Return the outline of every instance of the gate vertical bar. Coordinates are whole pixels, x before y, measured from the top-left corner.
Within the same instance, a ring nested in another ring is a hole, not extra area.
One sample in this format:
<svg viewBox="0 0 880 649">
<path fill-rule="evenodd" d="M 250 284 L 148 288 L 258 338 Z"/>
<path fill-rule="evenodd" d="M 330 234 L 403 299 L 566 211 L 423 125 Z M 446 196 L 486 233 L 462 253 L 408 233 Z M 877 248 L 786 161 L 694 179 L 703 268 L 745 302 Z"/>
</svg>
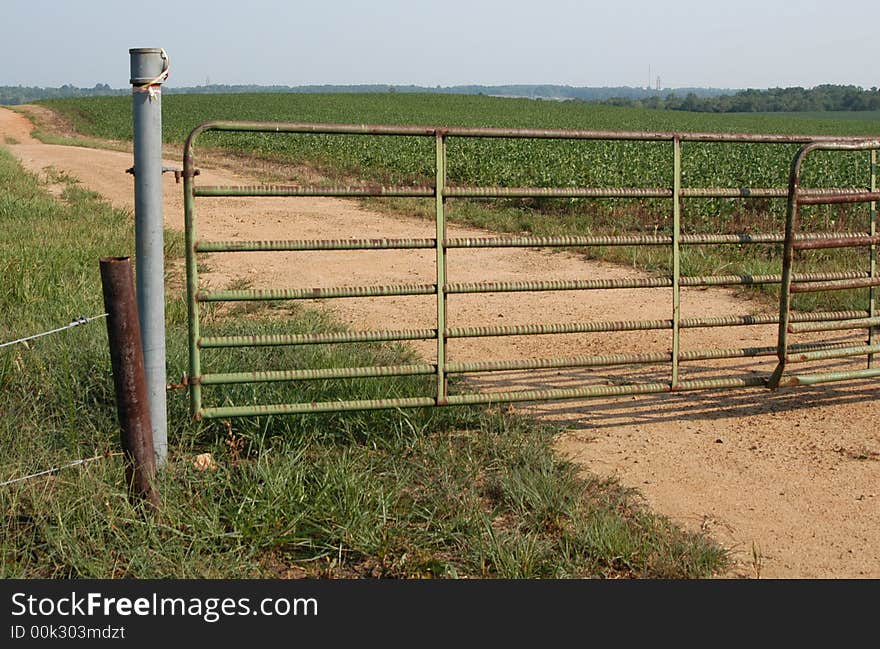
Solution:
<svg viewBox="0 0 880 649">
<path fill-rule="evenodd" d="M 800 168 L 803 160 L 811 149 L 812 145 L 805 145 L 800 148 L 792 161 L 790 168 L 788 193 L 786 213 L 785 236 L 782 264 L 782 273 L 779 297 L 779 318 L 777 338 L 777 365 L 768 382 L 768 386 L 772 389 L 778 389 L 787 364 L 788 348 L 788 329 L 791 317 L 791 287 L 793 275 L 794 255 L 794 235 L 799 212 Z"/>
<path fill-rule="evenodd" d="M 197 238 L 195 215 L 195 202 L 193 180 L 195 174 L 193 144 L 194 135 L 192 133 L 186 142 L 184 152 L 184 167 L 183 171 L 184 183 L 186 270 L 188 320 L 189 367 L 189 388 L 191 415 L 199 419 L 202 406 L 201 386 L 199 380 L 201 375 L 200 364 L 200 352 L 198 341 L 200 335 L 199 310 L 197 297 L 198 283 L 198 270 L 195 245 Z"/>
<path fill-rule="evenodd" d="M 436 167 L 435 190 L 436 216 L 436 280 L 437 318 L 437 404 L 445 404 L 448 396 L 448 384 L 446 372 L 446 353 L 447 343 L 446 334 L 447 299 L 445 287 L 447 279 L 447 270 L 445 241 L 446 237 L 445 205 L 446 161 L 446 134 L 439 130 L 436 134 Z"/>
<path fill-rule="evenodd" d="M 877 180 L 877 150 L 873 148 L 870 152 L 870 191 L 875 193 L 878 189 Z M 869 317 L 877 317 L 877 287 L 871 286 L 869 290 Z M 870 203 L 870 236 L 876 236 L 877 232 L 877 204 L 875 200 Z M 870 247 L 870 276 L 872 279 L 877 277 L 877 245 L 873 243 Z M 876 341 L 876 327 L 869 328 L 868 345 L 874 345 Z M 868 357 L 868 367 L 872 369 L 875 365 L 875 355 L 871 353 Z"/>
<path fill-rule="evenodd" d="M 167 452 L 166 371 L 163 216 L 162 193 L 162 153 L 161 84 L 167 78 L 168 60 L 164 50 L 156 48 L 129 49 L 133 105 L 133 126 L 136 262 L 136 289 L 154 447 L 158 468 L 164 468 Z"/>
<path fill-rule="evenodd" d="M 671 386 L 673 390 L 677 388 L 679 381 L 680 320 L 681 316 L 680 283 L 680 257 L 681 185 L 681 139 L 676 135 L 673 139 L 673 230 L 672 238 L 673 290 L 673 317 L 672 360 L 672 371 Z"/>
</svg>

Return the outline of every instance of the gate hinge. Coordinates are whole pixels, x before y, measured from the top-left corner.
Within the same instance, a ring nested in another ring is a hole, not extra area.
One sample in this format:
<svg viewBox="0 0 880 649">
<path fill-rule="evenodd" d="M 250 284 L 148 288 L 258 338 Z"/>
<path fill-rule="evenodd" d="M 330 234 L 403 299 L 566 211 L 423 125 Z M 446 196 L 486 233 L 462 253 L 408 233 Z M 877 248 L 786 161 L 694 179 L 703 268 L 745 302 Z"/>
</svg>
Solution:
<svg viewBox="0 0 880 649">
<path fill-rule="evenodd" d="M 194 385 L 200 383 L 200 381 L 198 378 L 192 379 L 184 372 L 179 383 L 174 383 L 166 385 L 166 390 L 174 390 L 185 389 L 189 387 L 187 386 Z"/>
<path fill-rule="evenodd" d="M 162 173 L 174 173 L 175 182 L 179 184 L 182 177 L 183 177 L 183 173 L 181 169 L 174 167 L 168 167 L 162 166 Z M 135 176 L 135 167 L 133 166 L 125 170 L 124 172 Z M 196 170 L 193 175 L 199 175 L 199 170 Z"/>
</svg>

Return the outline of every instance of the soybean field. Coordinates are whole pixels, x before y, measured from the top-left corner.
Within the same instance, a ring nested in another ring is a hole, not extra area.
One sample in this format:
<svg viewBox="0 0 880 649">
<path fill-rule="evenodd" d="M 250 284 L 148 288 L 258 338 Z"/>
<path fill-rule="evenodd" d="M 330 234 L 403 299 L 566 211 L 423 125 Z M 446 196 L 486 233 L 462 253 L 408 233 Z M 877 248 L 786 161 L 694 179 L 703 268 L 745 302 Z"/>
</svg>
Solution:
<svg viewBox="0 0 880 649">
<path fill-rule="evenodd" d="M 236 120 L 568 129 L 858 135 L 880 135 L 880 123 L 870 114 L 860 120 L 851 113 L 801 114 L 720 115 L 601 106 L 576 103 L 474 96 L 390 93 L 384 94 L 295 94 L 169 95 L 163 98 L 163 137 L 167 143 L 182 143 L 191 128 L 207 120 Z M 671 171 L 671 154 L 664 144 L 469 139 L 449 142 L 449 182 L 509 186 L 647 186 L 668 184 Z M 296 138 L 264 134 L 211 134 L 211 143 L 284 160 L 302 162 L 390 182 L 414 182 L 433 177 L 433 145 L 424 138 L 356 138 L 328 135 L 304 135 Z M 683 159 L 683 181 L 692 186 L 784 186 L 796 146 L 686 143 Z M 132 139 L 129 97 L 106 97 L 42 102 L 72 119 L 78 132 L 118 140 Z M 806 182 L 853 186 L 864 185 L 868 176 L 866 155 L 829 156 L 807 170 Z"/>
</svg>

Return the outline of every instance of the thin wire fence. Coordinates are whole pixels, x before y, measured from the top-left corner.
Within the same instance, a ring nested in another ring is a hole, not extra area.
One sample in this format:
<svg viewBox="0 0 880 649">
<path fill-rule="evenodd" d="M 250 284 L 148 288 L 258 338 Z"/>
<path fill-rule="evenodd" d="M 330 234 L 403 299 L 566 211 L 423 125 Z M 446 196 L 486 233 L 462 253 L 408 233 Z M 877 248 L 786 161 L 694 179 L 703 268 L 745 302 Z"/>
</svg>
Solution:
<svg viewBox="0 0 880 649">
<path fill-rule="evenodd" d="M 88 323 L 92 321 L 106 317 L 108 313 L 104 313 L 93 317 L 80 316 L 72 320 L 69 324 L 43 332 L 20 338 L 0 344 L 0 348 L 4 348 L 10 346 L 23 343 L 46 336 L 68 330 Z"/>
<path fill-rule="evenodd" d="M 17 478 L 0 482 L 1 488 L 42 476 L 52 474 L 64 469 L 87 464 L 102 459 L 124 455 L 120 452 L 108 452 L 98 455 L 73 461 Z M 32 340 L 69 330 L 106 317 L 109 315 L 105 312 L 91 317 L 83 316 L 76 317 L 66 325 L 39 333 L 23 337 L 0 344 L 0 349 L 18 344 L 22 344 Z"/>
<path fill-rule="evenodd" d="M 87 458 L 77 460 L 55 467 L 17 478 L 5 481 L 0 483 L 0 487 L 3 487 L 29 480 L 38 477 L 55 473 L 63 469 L 86 464 L 99 460 L 124 455 L 120 452 L 107 452 L 102 454 Z"/>
</svg>

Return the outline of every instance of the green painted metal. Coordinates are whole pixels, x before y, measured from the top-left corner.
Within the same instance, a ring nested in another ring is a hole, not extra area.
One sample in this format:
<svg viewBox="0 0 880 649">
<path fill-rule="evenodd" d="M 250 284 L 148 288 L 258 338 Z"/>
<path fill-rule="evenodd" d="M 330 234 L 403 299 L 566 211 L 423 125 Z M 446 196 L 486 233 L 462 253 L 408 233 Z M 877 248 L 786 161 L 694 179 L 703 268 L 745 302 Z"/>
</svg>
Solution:
<svg viewBox="0 0 880 649">
<path fill-rule="evenodd" d="M 436 251 L 435 267 L 436 271 L 436 322 L 437 328 L 436 405 L 445 404 L 448 397 L 448 382 L 445 371 L 447 342 L 446 334 L 447 308 L 447 260 L 444 242 L 446 238 L 445 204 L 446 170 L 446 136 L 438 131 L 435 138 L 435 181 L 436 195 L 435 199 Z"/>
<path fill-rule="evenodd" d="M 874 277 L 868 277 L 866 278 L 844 279 L 833 281 L 817 281 L 813 280 L 805 281 L 793 281 L 789 286 L 789 290 L 793 293 L 799 293 L 825 291 L 844 290 L 872 287 L 880 285 L 880 278 Z"/>
<path fill-rule="evenodd" d="M 433 187 L 404 187 L 380 186 L 376 185 L 359 187 L 321 186 L 280 186 L 216 186 L 200 187 L 195 190 L 195 197 L 352 197 L 433 197 L 435 193 Z"/>
<path fill-rule="evenodd" d="M 799 323 L 792 322 L 789 326 L 789 333 L 795 333 L 857 329 L 869 328 L 870 329 L 880 326 L 880 317 L 869 317 L 867 318 L 861 318 L 823 322 Z"/>
<path fill-rule="evenodd" d="M 412 397 L 412 398 L 318 402 L 287 404 L 277 404 L 233 406 L 202 408 L 197 412 L 196 417 L 200 419 L 244 417 L 251 416 L 282 415 L 355 411 L 405 408 L 428 407 L 436 405 L 434 397 Z"/>
<path fill-rule="evenodd" d="M 340 332 L 324 333 L 276 335 L 254 335 L 203 337 L 197 339 L 196 344 L 198 349 L 219 348 L 327 344 L 424 340 L 436 338 L 437 329 L 415 329 L 411 330 L 397 330 L 354 332 Z"/>
<path fill-rule="evenodd" d="M 194 178 L 195 174 L 193 143 L 195 132 L 193 132 L 186 141 L 184 152 L 184 169 L 183 173 L 184 189 L 186 268 L 189 363 L 189 376 L 196 379 L 201 376 L 201 358 L 198 343 L 200 336 L 200 321 L 199 302 L 196 298 L 199 282 L 196 250 L 197 232 L 197 224 L 195 216 Z M 202 396 L 201 387 L 197 381 L 189 384 L 191 416 L 198 418 L 202 410 Z"/>
<path fill-rule="evenodd" d="M 418 364 L 415 365 L 377 366 L 349 368 L 330 368 L 298 370 L 259 371 L 247 372 L 203 374 L 200 380 L 202 385 L 211 385 L 286 381 L 361 378 L 403 376 L 434 374 L 437 368 L 432 364 Z"/>
<path fill-rule="evenodd" d="M 195 299 L 200 302 L 249 301 L 310 299 L 354 297 L 376 297 L 387 296 L 428 295 L 436 293 L 436 286 L 427 284 L 423 285 L 405 285 L 373 286 L 339 287 L 296 289 L 217 290 L 213 291 L 200 291 L 196 293 Z"/>
<path fill-rule="evenodd" d="M 795 352 L 789 351 L 790 353 L 786 356 L 786 360 L 793 363 L 835 359 L 871 354 L 880 352 L 880 345 L 863 345 L 861 346 L 851 346 L 835 349 L 824 349 L 815 351 Z"/>
<path fill-rule="evenodd" d="M 199 197 L 412 197 L 435 198 L 434 186 L 398 186 L 365 184 L 357 186 L 308 185 L 304 186 L 270 185 L 246 186 L 202 186 L 194 189 L 194 196 Z M 459 186 L 447 186 L 443 192 L 447 198 L 674 198 L 673 190 L 666 188 L 633 188 L 627 187 L 609 188 L 573 187 L 555 188 L 551 187 Z M 786 190 L 778 188 L 682 188 L 679 195 L 684 198 L 787 198 Z M 804 202 L 811 200 L 822 202 L 857 202 L 865 197 L 864 192 L 840 189 L 804 190 Z"/>
<path fill-rule="evenodd" d="M 878 192 L 877 173 L 877 150 L 870 150 L 870 192 Z M 876 237 L 878 233 L 877 226 L 877 201 L 871 201 L 869 205 L 869 216 L 870 222 L 869 231 L 870 237 Z M 878 278 L 877 255 L 877 243 L 870 245 L 869 277 Z M 876 286 L 871 286 L 869 290 L 869 304 L 868 308 L 869 318 L 878 316 L 877 305 L 877 293 Z M 874 345 L 877 341 L 876 331 L 873 327 L 868 333 L 868 345 Z M 875 355 L 871 353 L 868 357 L 868 368 L 874 368 L 875 362 Z"/>
<path fill-rule="evenodd" d="M 845 372 L 831 372 L 803 375 L 798 375 L 789 377 L 790 385 L 815 385 L 828 382 L 846 381 L 880 377 L 880 368 L 868 368 L 870 369 L 856 370 Z"/>
<path fill-rule="evenodd" d="M 324 240 L 226 241 L 196 242 L 196 252 L 256 252 L 307 251 L 360 250 L 419 249 L 433 249 L 437 243 L 434 238 L 414 238 L 412 239 L 368 239 Z"/>
<path fill-rule="evenodd" d="M 874 287 L 880 286 L 880 279 L 876 275 L 876 217 L 875 204 L 878 197 L 876 182 L 876 152 L 880 147 L 880 138 L 860 141 L 815 142 L 802 146 L 791 163 L 783 256 L 783 272 L 780 290 L 777 365 L 769 379 L 770 388 L 824 382 L 818 378 L 829 373 L 791 377 L 785 375 L 787 363 L 806 362 L 867 355 L 869 370 L 872 364 L 872 357 L 879 349 L 872 339 L 875 327 L 868 325 L 868 345 L 832 350 L 793 353 L 790 347 L 789 336 L 796 333 L 821 330 L 792 323 L 791 312 L 792 295 L 796 293 L 848 290 L 869 287 L 868 321 L 875 317 Z M 866 191 L 855 190 L 843 195 L 808 193 L 800 189 L 800 177 L 805 159 L 814 151 L 866 151 L 871 158 L 869 186 Z M 798 230 L 800 205 L 827 205 L 858 202 L 870 204 L 869 232 L 843 236 L 830 234 L 823 240 L 799 241 L 795 235 Z M 836 279 L 799 278 L 794 272 L 795 252 L 799 250 L 866 246 L 871 250 L 871 262 L 869 271 L 852 278 Z M 855 377 L 851 371 L 836 374 Z M 841 328 L 850 328 L 847 322 L 843 322 Z M 807 376 L 809 383 L 802 381 Z"/>
<path fill-rule="evenodd" d="M 879 321 L 874 288 L 880 284 L 877 273 L 876 182 L 876 141 L 822 136 L 605 131 L 580 131 L 296 123 L 210 122 L 193 129 L 184 148 L 184 179 L 190 360 L 189 379 L 192 412 L 197 419 L 511 402 L 804 384 L 868 376 L 862 371 L 783 377 L 785 362 L 835 359 L 867 354 L 871 364 L 878 349 L 874 332 Z M 379 184 L 227 187 L 195 185 L 194 143 L 200 134 L 213 130 L 287 134 L 316 133 L 379 137 L 426 137 L 434 140 L 435 170 L 433 186 L 396 186 Z M 665 142 L 672 144 L 672 187 L 493 187 L 449 186 L 447 179 L 447 140 L 458 137 Z M 209 241 L 197 239 L 195 198 L 246 197 L 286 197 L 300 196 L 383 197 L 397 196 L 432 199 L 435 203 L 435 237 L 400 238 L 246 241 Z M 209 253 L 434 249 L 436 281 L 430 284 L 241 290 L 206 290 L 199 285 L 197 255 Z M 613 236 L 525 236 L 447 237 L 447 199 L 526 198 L 531 197 L 606 199 L 652 198 L 671 201 L 671 232 L 667 234 L 624 234 Z M 429 328 L 259 335 L 202 336 L 199 304 L 235 301 L 365 298 L 406 295 L 435 297 L 436 318 Z M 607 280 L 588 278 L 556 281 L 448 282 L 448 249 L 592 246 L 669 246 L 672 260 L 671 275 Z M 630 320 L 459 327 L 449 327 L 448 296 L 458 294 L 672 288 L 672 311 L 670 320 Z M 202 374 L 202 353 L 230 348 L 338 344 L 412 340 L 436 341 L 436 362 L 405 365 L 306 369 L 291 368 Z M 671 330 L 670 350 L 657 352 L 459 362 L 448 362 L 450 341 L 464 338 L 638 331 Z M 204 407 L 203 387 L 216 385 L 340 379 L 371 379 L 392 376 L 435 376 L 431 395 L 405 398 L 282 404 L 250 404 Z M 684 142 L 803 144 L 792 164 L 788 187 L 683 187 L 682 178 Z M 672 370 L 669 381 L 476 394 L 449 394 L 448 375 L 565 368 L 668 364 Z M 683 199 L 789 199 L 785 233 L 682 234 Z M 686 276 L 681 273 L 682 246 L 784 244 L 781 274 Z M 762 285 L 780 284 L 780 312 L 773 314 L 681 318 L 681 287 Z M 799 187 L 799 175 L 804 156 L 815 149 L 871 150 L 871 182 L 866 189 Z M 872 199 L 870 232 L 799 232 L 796 226 L 798 205 L 864 202 Z M 682 330 L 707 327 L 759 326 L 779 325 L 776 346 L 681 350 Z M 828 273 L 796 273 L 793 268 L 794 250 L 857 246 L 870 248 L 870 269 Z M 724 377 L 705 380 L 681 380 L 679 364 L 708 360 L 775 356 L 778 367 L 771 376 Z M 801 290 L 832 290 L 870 286 L 871 298 L 866 311 L 791 312 L 790 295 Z M 870 332 L 866 346 L 830 341 L 790 343 L 788 334 L 865 328 Z"/>
<path fill-rule="evenodd" d="M 679 383 L 680 335 L 681 305 L 681 242 L 681 173 L 682 159 L 681 141 L 677 137 L 673 139 L 673 194 L 672 198 L 673 214 L 672 253 L 672 343 L 671 382 L 673 389 L 677 388 Z"/>
</svg>

